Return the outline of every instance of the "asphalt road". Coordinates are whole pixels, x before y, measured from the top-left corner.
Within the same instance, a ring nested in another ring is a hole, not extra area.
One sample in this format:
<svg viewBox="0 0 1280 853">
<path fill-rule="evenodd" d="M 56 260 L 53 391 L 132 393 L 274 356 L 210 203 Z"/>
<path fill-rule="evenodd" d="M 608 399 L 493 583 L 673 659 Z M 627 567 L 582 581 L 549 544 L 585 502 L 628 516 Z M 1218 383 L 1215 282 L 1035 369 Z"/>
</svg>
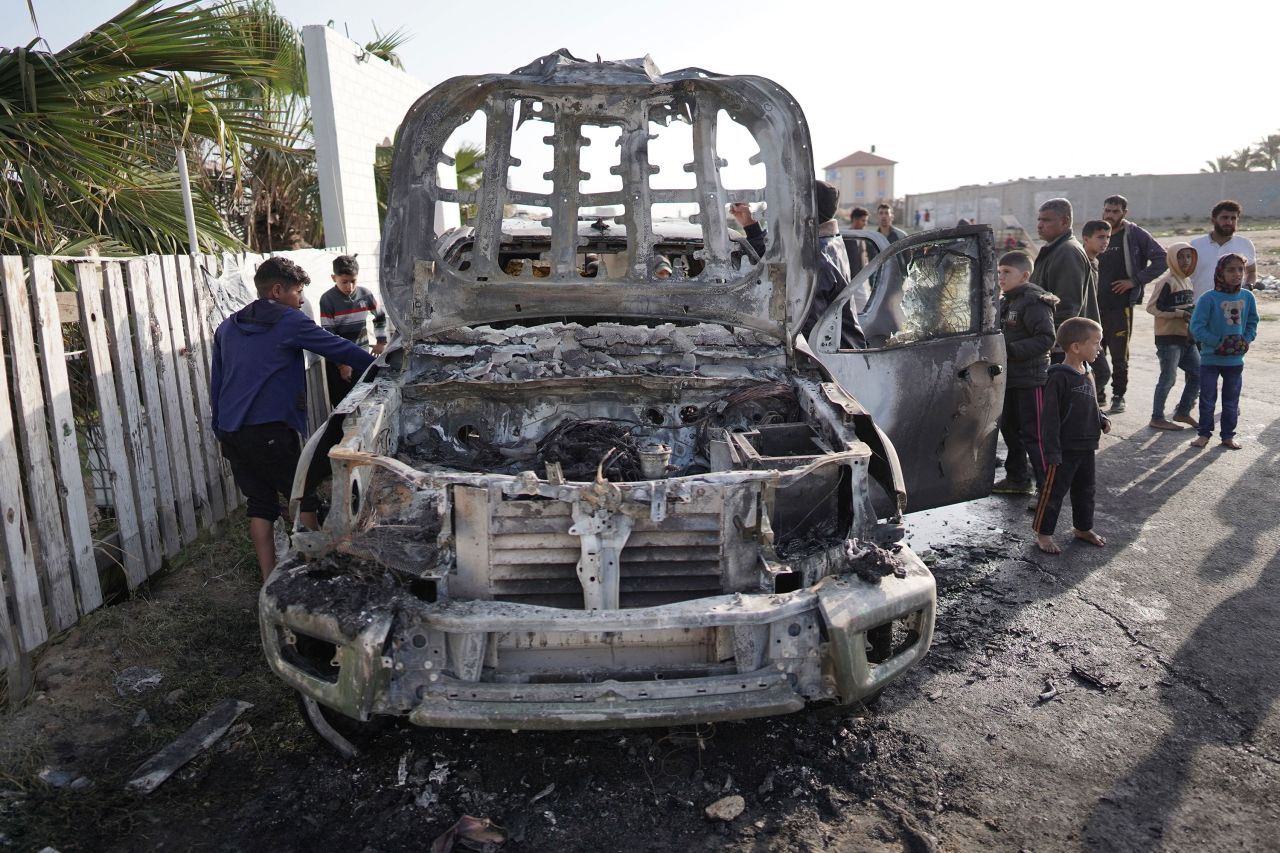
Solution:
<svg viewBox="0 0 1280 853">
<path fill-rule="evenodd" d="M 1192 432 L 1168 433 L 1147 428 L 1156 373 L 1151 318 L 1142 312 L 1136 321 L 1127 414 L 1118 415 L 1098 454 L 1098 531 L 1109 539 L 1106 549 L 1072 543 L 1059 558 L 1039 554 L 1031 543 L 1025 500 L 995 497 L 926 517 L 912 536 L 917 549 L 929 541 L 948 547 L 997 537 L 990 526 L 1007 529 L 1019 539 L 1008 559 L 977 575 L 939 565 L 939 640 L 927 664 L 886 696 L 878 712 L 892 724 L 937 746 L 939 759 L 962 783 L 949 792 L 957 805 L 931 820 L 928 830 L 944 850 L 989 845 L 1000 849 L 1187 850 L 1280 850 L 1280 710 L 1275 707 L 1280 680 L 1280 320 L 1266 320 L 1247 360 L 1239 432 L 1244 450 L 1188 447 Z M 1262 313 L 1280 313 L 1273 299 L 1262 303 Z"/>
</svg>

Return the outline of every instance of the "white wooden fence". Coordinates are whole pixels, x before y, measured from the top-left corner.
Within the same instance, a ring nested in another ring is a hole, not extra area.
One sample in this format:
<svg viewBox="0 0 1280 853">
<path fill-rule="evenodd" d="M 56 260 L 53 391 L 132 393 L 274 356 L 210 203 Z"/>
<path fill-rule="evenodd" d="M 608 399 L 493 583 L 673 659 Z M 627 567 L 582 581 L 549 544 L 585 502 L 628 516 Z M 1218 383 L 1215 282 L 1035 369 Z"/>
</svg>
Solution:
<svg viewBox="0 0 1280 853">
<path fill-rule="evenodd" d="M 227 292 L 212 290 L 206 278 L 231 265 L 245 266 L 245 258 L 202 256 L 154 256 L 126 259 L 15 257 L 0 257 L 3 309 L 0 313 L 0 488 L 0 667 L 14 662 L 104 603 L 98 561 L 118 565 L 130 591 L 158 570 L 162 562 L 237 507 L 241 498 L 220 455 L 210 424 L 208 376 L 214 323 L 228 310 Z M 93 459 L 106 460 L 95 474 Z"/>
</svg>

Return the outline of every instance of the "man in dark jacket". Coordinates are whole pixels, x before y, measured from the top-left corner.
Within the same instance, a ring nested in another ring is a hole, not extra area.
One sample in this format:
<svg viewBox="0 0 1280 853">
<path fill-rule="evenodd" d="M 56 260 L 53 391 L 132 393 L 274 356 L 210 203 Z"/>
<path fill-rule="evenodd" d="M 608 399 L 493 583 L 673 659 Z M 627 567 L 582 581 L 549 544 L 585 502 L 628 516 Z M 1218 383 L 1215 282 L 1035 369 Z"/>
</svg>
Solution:
<svg viewBox="0 0 1280 853">
<path fill-rule="evenodd" d="M 222 322 L 214 336 L 210 381 L 212 425 L 239 489 L 246 496 L 251 538 L 264 580 L 276 565 L 272 526 L 280 514 L 280 497 L 290 495 L 300 452 L 299 434 L 307 431 L 304 349 L 351 367 L 357 373 L 363 372 L 375 358 L 355 344 L 322 329 L 300 310 L 309 276 L 300 266 L 281 256 L 263 261 L 254 278 L 259 298 Z M 311 483 L 301 501 L 301 523 L 316 530 L 319 503 Z"/>
<path fill-rule="evenodd" d="M 1055 328 L 1070 317 L 1081 316 L 1098 321 L 1099 317 L 1096 295 L 1089 287 L 1090 267 L 1086 254 L 1081 244 L 1072 233 L 1072 206 L 1066 198 L 1056 198 L 1044 202 L 1039 209 L 1037 221 L 1037 234 L 1046 244 L 1040 249 L 1030 281 L 1059 299 L 1054 315 Z"/>
<path fill-rule="evenodd" d="M 1124 411 L 1127 387 L 1129 350 L 1132 331 L 1133 305 L 1143 303 L 1145 286 L 1167 270 L 1167 253 L 1146 230 L 1127 220 L 1127 199 L 1119 194 L 1104 199 L 1103 218 L 1111 225 L 1111 237 L 1106 249 L 1098 258 L 1098 298 L 1104 350 L 1109 354 L 1113 394 L 1110 412 L 1116 414 Z M 1103 379 L 1097 390 L 1100 405 L 1106 396 Z"/>
<path fill-rule="evenodd" d="M 994 485 L 993 492 L 1004 494 L 1032 494 L 1032 476 L 1037 484 L 1043 483 L 1044 464 L 1031 449 L 1038 447 L 1036 424 L 1055 334 L 1053 315 L 1058 299 L 1028 281 L 1033 271 L 1031 260 L 1025 253 L 1016 251 L 1001 256 L 998 265 L 998 279 L 1002 294 L 1000 310 L 1001 327 L 1005 337 L 1007 360 L 1006 389 L 1000 427 L 1007 449 L 1004 478 Z"/>
</svg>

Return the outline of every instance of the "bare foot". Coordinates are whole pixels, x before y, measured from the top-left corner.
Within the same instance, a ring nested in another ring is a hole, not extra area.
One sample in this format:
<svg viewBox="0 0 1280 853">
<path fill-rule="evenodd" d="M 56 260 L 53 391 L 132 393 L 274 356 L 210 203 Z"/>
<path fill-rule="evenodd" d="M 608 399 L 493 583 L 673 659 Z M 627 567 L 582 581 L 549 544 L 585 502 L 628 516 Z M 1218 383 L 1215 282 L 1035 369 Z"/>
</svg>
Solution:
<svg viewBox="0 0 1280 853">
<path fill-rule="evenodd" d="M 1099 547 L 1104 547 L 1106 543 L 1106 539 L 1098 535 L 1091 530 L 1083 531 L 1073 528 L 1073 533 L 1076 538 Z"/>
<path fill-rule="evenodd" d="M 1039 550 L 1047 554 L 1056 555 L 1061 553 L 1061 549 L 1053 540 L 1051 536 L 1038 534 L 1036 541 Z"/>
<path fill-rule="evenodd" d="M 1191 447 L 1201 448 L 1205 447 L 1208 443 L 1209 440 L 1207 436 L 1198 436 L 1190 442 Z"/>
<path fill-rule="evenodd" d="M 1222 439 L 1221 446 L 1230 449 L 1237 450 L 1242 448 L 1241 444 L 1233 438 Z"/>
</svg>

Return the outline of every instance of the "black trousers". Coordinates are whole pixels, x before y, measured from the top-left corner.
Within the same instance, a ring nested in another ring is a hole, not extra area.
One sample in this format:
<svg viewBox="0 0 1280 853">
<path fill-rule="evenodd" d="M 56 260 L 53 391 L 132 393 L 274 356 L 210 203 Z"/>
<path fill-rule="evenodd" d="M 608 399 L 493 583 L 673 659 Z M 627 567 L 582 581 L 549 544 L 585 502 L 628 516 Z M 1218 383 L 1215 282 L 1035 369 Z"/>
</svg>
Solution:
<svg viewBox="0 0 1280 853">
<path fill-rule="evenodd" d="M 1082 531 L 1092 530 L 1094 520 L 1095 476 L 1095 451 L 1067 451 L 1063 450 L 1061 463 L 1048 465 L 1032 525 L 1037 533 L 1050 536 L 1054 533 L 1064 498 L 1070 494 L 1072 508 L 1073 528 Z"/>
<path fill-rule="evenodd" d="M 326 358 L 324 362 L 329 401 L 331 407 L 337 406 L 354 385 L 354 381 L 344 381 L 338 372 L 341 365 Z"/>
<path fill-rule="evenodd" d="M 1008 450 L 1005 465 L 1006 479 L 1022 482 L 1033 480 L 1039 485 L 1043 482 L 1044 476 L 1039 444 L 1038 425 L 1044 387 L 1024 388 L 1013 388 L 1006 386 L 1004 405 L 999 423 L 1000 431 Z"/>
<path fill-rule="evenodd" d="M 1094 362 L 1098 396 L 1100 400 L 1105 399 L 1105 384 L 1110 379 L 1114 396 L 1124 396 L 1127 391 L 1130 342 L 1132 336 L 1133 310 L 1132 305 L 1121 308 L 1110 308 L 1101 310 L 1101 324 L 1103 328 L 1103 351 L 1099 361 L 1109 356 L 1110 368 L 1109 376 L 1105 376 Z"/>
</svg>

